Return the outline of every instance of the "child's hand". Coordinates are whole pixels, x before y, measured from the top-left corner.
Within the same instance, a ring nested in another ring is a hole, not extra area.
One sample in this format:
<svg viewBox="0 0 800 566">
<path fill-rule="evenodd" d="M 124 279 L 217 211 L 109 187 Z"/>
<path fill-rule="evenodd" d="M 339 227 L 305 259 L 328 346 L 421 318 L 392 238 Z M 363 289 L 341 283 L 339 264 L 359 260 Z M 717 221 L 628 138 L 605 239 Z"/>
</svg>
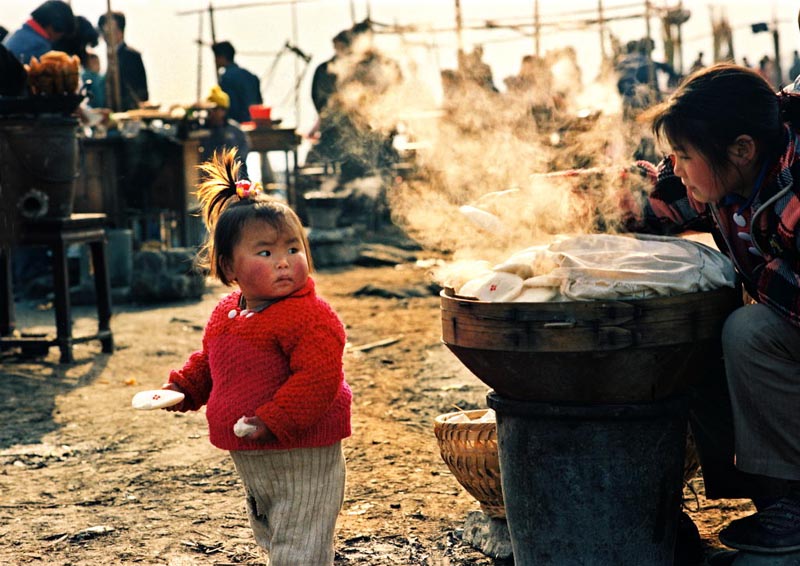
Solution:
<svg viewBox="0 0 800 566">
<path fill-rule="evenodd" d="M 268 442 L 276 441 L 277 439 L 273 433 L 266 426 L 260 418 L 256 416 L 242 418 L 242 423 L 256 427 L 256 430 L 246 435 L 247 439 L 265 443 Z"/>
<path fill-rule="evenodd" d="M 186 403 L 185 397 L 184 400 L 179 403 L 175 405 L 170 406 L 163 409 L 164 410 L 172 412 L 180 412 L 185 411 L 184 406 Z M 174 391 L 185 394 L 183 390 L 175 383 L 167 383 L 162 385 L 161 389 Z"/>
</svg>

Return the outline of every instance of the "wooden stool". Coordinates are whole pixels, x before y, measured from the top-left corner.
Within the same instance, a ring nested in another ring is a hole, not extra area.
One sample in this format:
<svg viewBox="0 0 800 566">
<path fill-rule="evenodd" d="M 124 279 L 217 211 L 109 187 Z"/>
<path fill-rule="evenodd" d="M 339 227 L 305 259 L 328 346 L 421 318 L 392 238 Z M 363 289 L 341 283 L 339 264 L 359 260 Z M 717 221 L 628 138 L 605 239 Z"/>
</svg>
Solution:
<svg viewBox="0 0 800 566">
<path fill-rule="evenodd" d="M 46 246 L 51 250 L 55 301 L 56 339 L 32 337 L 13 337 L 15 315 L 10 250 L 0 248 L 0 300 L 5 308 L 0 311 L 0 349 L 17 346 L 42 347 L 58 346 L 61 352 L 60 363 L 73 362 L 72 345 L 93 340 L 100 340 L 103 353 L 112 353 L 114 348 L 112 333 L 110 329 L 111 305 L 110 279 L 106 255 L 107 238 L 105 230 L 106 214 L 74 214 L 64 218 L 44 218 L 34 221 L 24 222 L 19 233 L 18 246 Z M 69 245 L 84 243 L 90 246 L 94 275 L 98 321 L 98 333 L 89 336 L 73 337 L 68 272 L 67 249 Z"/>
</svg>

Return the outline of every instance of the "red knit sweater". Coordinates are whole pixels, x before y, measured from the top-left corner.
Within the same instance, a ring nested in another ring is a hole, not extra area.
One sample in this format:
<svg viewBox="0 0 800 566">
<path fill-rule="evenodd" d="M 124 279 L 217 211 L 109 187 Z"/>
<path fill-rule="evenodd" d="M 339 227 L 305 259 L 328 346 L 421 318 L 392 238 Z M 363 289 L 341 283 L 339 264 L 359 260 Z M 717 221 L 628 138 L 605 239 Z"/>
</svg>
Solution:
<svg viewBox="0 0 800 566">
<path fill-rule="evenodd" d="M 193 353 L 180 371 L 172 371 L 169 381 L 177 384 L 186 394 L 185 410 L 196 410 L 205 404 L 211 444 L 225 450 L 286 449 L 330 445 L 350 435 L 350 409 L 352 393 L 344 378 L 342 359 L 345 340 L 344 327 L 332 308 L 315 294 L 314 281 L 310 278 L 304 287 L 260 312 L 241 314 L 239 303 L 241 294 L 239 290 L 224 297 L 213 311 L 204 333 L 202 350 Z M 277 442 L 262 443 L 234 436 L 233 426 L 240 417 L 257 415 L 277 438 Z"/>
</svg>

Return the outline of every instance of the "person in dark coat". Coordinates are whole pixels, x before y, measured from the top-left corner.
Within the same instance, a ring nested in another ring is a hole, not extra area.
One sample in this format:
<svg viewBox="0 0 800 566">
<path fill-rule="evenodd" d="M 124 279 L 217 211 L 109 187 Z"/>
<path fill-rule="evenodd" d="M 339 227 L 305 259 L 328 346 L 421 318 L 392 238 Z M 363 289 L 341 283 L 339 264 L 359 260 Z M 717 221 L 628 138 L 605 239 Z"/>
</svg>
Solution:
<svg viewBox="0 0 800 566">
<path fill-rule="evenodd" d="M 110 41 L 117 46 L 117 58 L 120 81 L 121 107 L 122 111 L 139 108 L 141 104 L 149 99 L 148 86 L 146 72 L 140 52 L 128 46 L 125 42 L 124 34 L 126 23 L 125 15 L 121 12 L 111 12 L 112 18 L 109 22 L 105 13 L 99 18 L 98 27 L 106 42 Z M 107 37 L 107 32 L 114 35 Z"/>
<path fill-rule="evenodd" d="M 336 63 L 348 54 L 352 39 L 352 35 L 350 30 L 344 30 L 335 35 L 332 41 L 334 49 L 334 56 L 320 64 L 315 70 L 312 81 L 311 90 L 312 101 L 317 112 L 321 115 L 323 110 L 327 105 L 330 98 L 336 91 L 337 76 L 335 70 Z"/>
<path fill-rule="evenodd" d="M 230 98 L 230 105 L 228 113 L 228 117 L 240 123 L 250 121 L 251 117 L 249 107 L 263 102 L 260 90 L 260 81 L 258 77 L 249 71 L 239 66 L 234 62 L 235 50 L 232 44 L 226 41 L 213 44 L 212 48 L 215 58 L 215 62 L 219 75 L 219 85 Z"/>
<path fill-rule="evenodd" d="M 371 125 L 364 107 L 354 100 L 375 101 L 403 79 L 397 63 L 377 51 L 373 44 L 371 21 L 365 20 L 338 34 L 333 39 L 335 54 L 331 59 L 317 67 L 312 85 L 312 99 L 319 114 L 318 127 L 318 141 L 307 156 L 307 162 L 337 162 L 340 169 L 339 182 L 343 184 L 358 178 L 391 171 L 391 164 L 397 160 L 396 152 L 392 146 L 392 135 L 374 129 Z"/>
</svg>

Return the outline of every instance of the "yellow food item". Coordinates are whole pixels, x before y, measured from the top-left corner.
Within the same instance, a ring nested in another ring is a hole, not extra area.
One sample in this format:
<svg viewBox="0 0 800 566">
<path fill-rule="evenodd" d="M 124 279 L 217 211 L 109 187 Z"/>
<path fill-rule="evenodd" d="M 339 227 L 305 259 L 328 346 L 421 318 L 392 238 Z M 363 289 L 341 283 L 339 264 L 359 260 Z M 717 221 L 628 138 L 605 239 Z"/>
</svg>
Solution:
<svg viewBox="0 0 800 566">
<path fill-rule="evenodd" d="M 70 56 L 60 51 L 51 51 L 46 53 L 39 59 L 33 56 L 25 68 L 28 74 L 28 84 L 33 95 L 55 95 L 76 94 L 79 84 L 79 70 L 80 62 L 77 56 Z"/>
</svg>

